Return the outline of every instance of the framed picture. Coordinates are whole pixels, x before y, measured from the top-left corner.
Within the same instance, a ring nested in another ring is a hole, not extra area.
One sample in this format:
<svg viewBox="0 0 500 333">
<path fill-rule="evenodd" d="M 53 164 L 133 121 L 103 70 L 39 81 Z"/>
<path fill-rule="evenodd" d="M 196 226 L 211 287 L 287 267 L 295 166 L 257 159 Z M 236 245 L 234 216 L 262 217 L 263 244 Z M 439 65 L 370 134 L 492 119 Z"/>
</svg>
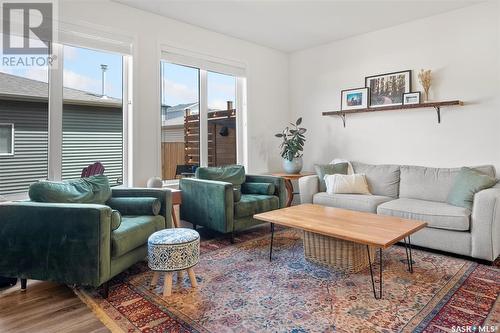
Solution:
<svg viewBox="0 0 500 333">
<path fill-rule="evenodd" d="M 370 107 L 376 107 L 398 105 L 403 105 L 403 94 L 411 92 L 411 70 L 407 70 L 405 71 L 396 72 L 370 76 L 365 78 L 365 86 L 369 88 L 370 94 L 369 98 L 370 100 Z"/>
<path fill-rule="evenodd" d="M 365 87 L 361 88 L 341 90 L 341 110 L 345 110 L 362 109 L 368 107 L 368 101 L 369 95 L 368 93 L 369 89 Z"/>
<path fill-rule="evenodd" d="M 420 99 L 421 93 L 419 92 L 412 92 L 410 93 L 404 93 L 403 96 L 403 105 L 416 104 L 420 104 Z"/>
</svg>

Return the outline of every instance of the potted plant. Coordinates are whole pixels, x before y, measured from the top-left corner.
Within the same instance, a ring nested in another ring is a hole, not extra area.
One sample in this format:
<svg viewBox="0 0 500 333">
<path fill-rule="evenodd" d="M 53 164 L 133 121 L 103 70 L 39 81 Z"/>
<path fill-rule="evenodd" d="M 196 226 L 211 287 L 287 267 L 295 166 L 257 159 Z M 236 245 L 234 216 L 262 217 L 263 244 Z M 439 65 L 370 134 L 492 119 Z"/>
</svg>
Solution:
<svg viewBox="0 0 500 333">
<path fill-rule="evenodd" d="M 303 166 L 302 155 L 303 147 L 306 140 L 304 134 L 306 129 L 298 126 L 302 123 L 302 118 L 298 118 L 295 123 L 290 123 L 291 127 L 288 126 L 280 133 L 275 134 L 276 137 L 284 139 L 280 145 L 282 161 L 282 166 L 286 173 L 292 174 L 296 174 L 300 172 Z"/>
</svg>

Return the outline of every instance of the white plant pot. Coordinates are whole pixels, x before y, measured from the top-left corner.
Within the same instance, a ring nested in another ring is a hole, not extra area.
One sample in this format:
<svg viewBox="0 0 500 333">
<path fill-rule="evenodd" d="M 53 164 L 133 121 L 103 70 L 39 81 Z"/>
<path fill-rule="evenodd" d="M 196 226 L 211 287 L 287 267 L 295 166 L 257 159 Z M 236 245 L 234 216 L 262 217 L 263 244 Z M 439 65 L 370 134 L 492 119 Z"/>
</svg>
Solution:
<svg viewBox="0 0 500 333">
<path fill-rule="evenodd" d="M 302 157 L 297 157 L 290 161 L 287 159 L 282 159 L 282 166 L 285 172 L 289 174 L 297 174 L 301 171 L 303 166 L 303 162 Z"/>
</svg>

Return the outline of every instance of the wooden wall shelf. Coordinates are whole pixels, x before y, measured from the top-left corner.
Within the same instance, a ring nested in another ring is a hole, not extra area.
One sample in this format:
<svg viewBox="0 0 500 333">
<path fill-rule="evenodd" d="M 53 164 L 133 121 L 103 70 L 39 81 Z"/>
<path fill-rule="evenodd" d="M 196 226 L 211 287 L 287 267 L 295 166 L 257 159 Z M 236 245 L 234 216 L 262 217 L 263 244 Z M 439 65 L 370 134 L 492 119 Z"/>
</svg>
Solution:
<svg viewBox="0 0 500 333">
<path fill-rule="evenodd" d="M 441 121 L 441 116 L 440 111 L 441 107 L 446 106 L 462 106 L 463 102 L 459 100 L 451 100 L 453 101 L 432 102 L 428 102 L 416 104 L 402 105 L 388 106 L 376 107 L 364 108 L 365 109 L 348 110 L 328 111 L 321 114 L 324 116 L 338 116 L 342 118 L 344 127 L 345 127 L 346 118 L 346 114 L 362 113 L 373 112 L 385 111 L 396 110 L 407 110 L 421 108 L 434 108 L 437 113 L 438 123 L 442 122 Z"/>
</svg>

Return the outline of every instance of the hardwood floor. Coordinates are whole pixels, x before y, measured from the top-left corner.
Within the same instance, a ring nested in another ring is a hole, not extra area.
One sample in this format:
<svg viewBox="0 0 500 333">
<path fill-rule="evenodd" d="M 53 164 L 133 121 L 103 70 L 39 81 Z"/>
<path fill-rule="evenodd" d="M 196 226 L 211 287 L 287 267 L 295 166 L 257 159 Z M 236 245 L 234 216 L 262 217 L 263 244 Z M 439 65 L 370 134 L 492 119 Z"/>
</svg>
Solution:
<svg viewBox="0 0 500 333">
<path fill-rule="evenodd" d="M 0 289 L 0 332 L 5 333 L 38 333 L 73 332 L 98 333 L 111 332 L 100 321 L 88 307 L 65 285 L 49 282 L 29 280 L 27 292 L 20 292 L 20 283 L 13 287 L 6 289 Z"/>
</svg>

